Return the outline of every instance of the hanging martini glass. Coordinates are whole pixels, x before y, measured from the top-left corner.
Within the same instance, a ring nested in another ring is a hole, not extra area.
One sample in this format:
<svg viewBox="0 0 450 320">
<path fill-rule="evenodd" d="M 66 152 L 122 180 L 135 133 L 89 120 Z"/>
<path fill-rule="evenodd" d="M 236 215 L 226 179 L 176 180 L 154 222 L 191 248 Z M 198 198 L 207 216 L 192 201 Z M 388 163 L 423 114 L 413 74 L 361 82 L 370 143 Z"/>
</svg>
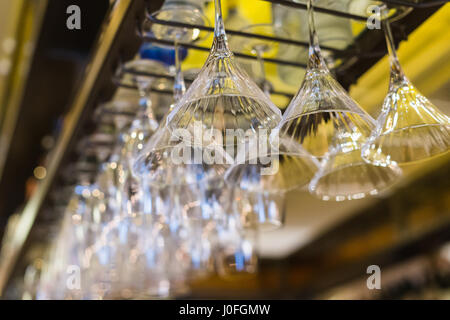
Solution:
<svg viewBox="0 0 450 320">
<path fill-rule="evenodd" d="M 385 5 L 382 9 L 383 18 L 382 22 L 388 47 L 390 64 L 390 80 L 389 91 L 384 101 L 376 126 L 362 152 L 363 158 L 376 165 L 385 165 L 390 163 L 405 164 L 424 160 L 447 153 L 450 146 L 450 118 L 444 114 L 416 89 L 405 75 L 399 62 L 389 22 L 387 18 L 388 9 Z"/>
<path fill-rule="evenodd" d="M 239 37 L 238 36 L 231 39 L 231 47 L 239 48 L 244 53 L 250 53 L 256 56 L 257 60 L 255 65 L 251 65 L 257 68 L 256 72 L 253 73 L 256 74 L 257 82 L 266 95 L 270 97 L 271 90 L 273 89 L 273 86 L 267 78 L 266 74 L 266 70 L 264 62 L 264 57 L 273 57 L 280 51 L 288 49 L 287 46 L 271 40 L 266 39 Z M 241 31 L 256 34 L 272 37 L 277 36 L 287 39 L 290 35 L 280 25 L 270 24 L 255 24 L 244 27 Z"/>
<path fill-rule="evenodd" d="M 391 185 L 400 174 L 400 170 L 393 165 L 378 167 L 367 164 L 361 157 L 361 149 L 374 126 L 374 121 L 348 94 L 333 77 L 327 67 L 321 54 L 314 23 L 312 0 L 308 0 L 308 10 L 310 33 L 310 44 L 308 65 L 304 81 L 299 91 L 287 109 L 280 124 L 280 131 L 282 136 L 287 136 L 296 143 L 300 143 L 309 152 L 322 161 L 320 168 L 311 182 L 310 187 L 311 192 L 324 200 L 340 200 L 361 198 L 369 194 L 376 194 Z"/>
</svg>

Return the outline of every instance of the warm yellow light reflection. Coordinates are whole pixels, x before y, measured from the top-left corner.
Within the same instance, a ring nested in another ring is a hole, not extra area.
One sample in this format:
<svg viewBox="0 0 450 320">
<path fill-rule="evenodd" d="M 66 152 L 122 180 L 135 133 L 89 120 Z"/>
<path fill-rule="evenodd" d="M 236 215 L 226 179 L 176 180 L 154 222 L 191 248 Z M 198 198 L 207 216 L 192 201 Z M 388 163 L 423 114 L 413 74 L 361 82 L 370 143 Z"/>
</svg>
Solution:
<svg viewBox="0 0 450 320">
<path fill-rule="evenodd" d="M 39 180 L 44 180 L 47 175 L 47 171 L 45 167 L 39 166 L 35 168 L 33 172 L 35 178 Z"/>
</svg>

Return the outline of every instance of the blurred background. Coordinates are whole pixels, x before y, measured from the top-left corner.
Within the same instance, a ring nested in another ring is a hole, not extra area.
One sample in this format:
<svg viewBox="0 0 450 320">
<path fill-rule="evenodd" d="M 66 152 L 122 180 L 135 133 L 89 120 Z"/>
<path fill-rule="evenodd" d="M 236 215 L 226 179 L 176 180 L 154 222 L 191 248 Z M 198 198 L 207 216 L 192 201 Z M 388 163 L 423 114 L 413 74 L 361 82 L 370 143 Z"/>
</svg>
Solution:
<svg viewBox="0 0 450 320">
<path fill-rule="evenodd" d="M 142 19 L 146 7 L 153 13 L 162 6 L 163 0 L 134 1 L 122 15 L 111 15 L 120 2 L 132 0 L 0 0 L 0 240 L 0 294 L 3 299 L 34 298 L 33 284 L 42 266 L 48 245 L 55 236 L 61 213 L 54 209 L 55 191 L 61 183 L 60 169 L 75 156 L 75 145 L 81 135 L 93 129 L 92 113 L 95 105 L 112 97 L 117 90 L 111 79 L 117 64 L 136 55 L 142 43 L 135 31 L 137 19 Z M 305 191 L 294 191 L 287 196 L 285 227 L 259 237 L 260 271 L 255 275 L 226 280 L 213 276 L 194 283 L 188 298 L 349 299 L 450 299 L 450 159 L 448 155 L 404 168 L 405 175 L 395 188 L 374 198 L 345 202 L 326 202 L 318 200 Z M 373 116 L 377 115 L 388 89 L 389 67 L 382 30 L 367 30 L 365 20 L 323 14 L 317 18 L 321 44 L 336 50 L 325 50 L 328 62 L 337 78 L 355 100 Z M 392 26 L 402 67 L 415 86 L 446 114 L 450 114 L 450 4 L 441 3 L 423 8 L 397 6 Z M 278 6 L 275 1 L 247 0 L 223 0 L 226 29 L 241 30 L 247 25 L 280 22 L 286 31 L 285 38 L 306 42 L 304 10 Z M 266 56 L 265 70 L 273 92 L 271 98 L 281 110 L 285 108 L 303 80 L 307 48 L 278 43 Z M 368 16 L 367 7 L 377 1 L 349 1 L 341 8 L 340 1 L 318 1 L 317 5 L 358 16 Z M 188 47 L 182 70 L 200 69 L 209 52 Z M 66 9 L 71 3 L 80 6 L 82 14 L 82 30 L 68 30 Z M 382 290 L 368 290 L 366 283 L 370 265 L 380 266 L 382 273 Z M 260 75 L 255 60 L 240 57 L 240 62 L 255 79 Z M 242 39 L 230 34 L 231 50 L 242 53 Z M 208 48 L 213 40 L 210 34 L 194 45 Z M 205 15 L 213 22 L 214 7 L 210 3 L 205 5 Z M 82 84 L 92 80 L 89 91 L 81 91 Z M 87 97 L 82 107 L 76 103 L 83 94 Z"/>
</svg>

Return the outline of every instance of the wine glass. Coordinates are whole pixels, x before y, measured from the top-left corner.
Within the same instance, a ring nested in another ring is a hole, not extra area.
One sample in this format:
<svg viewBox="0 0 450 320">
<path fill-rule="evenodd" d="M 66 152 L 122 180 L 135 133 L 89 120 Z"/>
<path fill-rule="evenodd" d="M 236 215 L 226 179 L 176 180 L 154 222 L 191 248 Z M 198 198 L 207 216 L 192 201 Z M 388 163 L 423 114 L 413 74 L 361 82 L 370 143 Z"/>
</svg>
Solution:
<svg viewBox="0 0 450 320">
<path fill-rule="evenodd" d="M 93 188 L 91 184 L 95 176 L 96 171 L 94 163 L 87 159 L 86 154 L 76 163 L 65 168 L 63 172 L 63 177 L 69 181 L 74 181 L 70 188 L 72 192 L 62 212 L 62 219 L 59 230 L 53 245 L 49 249 L 47 263 L 40 280 L 40 285 L 38 299 L 62 299 L 66 298 L 77 299 L 81 299 L 87 292 L 83 288 L 71 287 L 66 286 L 69 277 L 68 268 L 73 265 L 78 266 L 83 270 L 84 266 L 83 258 L 85 249 L 92 245 L 91 228 L 94 222 L 90 206 Z M 87 145 L 84 141 L 83 145 Z"/>
<path fill-rule="evenodd" d="M 127 261 L 130 254 L 135 246 L 136 236 L 136 226 L 132 220 L 134 212 L 127 210 L 134 197 L 129 198 L 127 192 L 127 182 L 129 182 L 129 167 L 127 150 L 125 147 L 127 135 L 137 129 L 137 125 L 129 127 L 136 115 L 136 109 L 140 108 L 138 114 L 143 123 L 143 131 L 145 122 L 155 121 L 152 117 L 148 117 L 147 110 L 152 108 L 148 95 L 141 99 L 141 106 L 136 100 L 114 100 L 99 107 L 96 113 L 101 127 L 106 119 L 116 125 L 109 133 L 110 139 L 115 141 L 114 145 L 109 145 L 109 155 L 104 158 L 105 150 L 94 148 L 98 155 L 103 161 L 95 181 L 90 188 L 91 198 L 89 209 L 91 217 L 89 227 L 85 233 L 90 238 L 89 245 L 83 252 L 84 280 L 84 287 L 88 288 L 86 294 L 91 298 L 99 299 L 115 297 L 123 284 L 123 278 L 116 275 L 124 273 L 123 268 L 129 265 L 121 261 Z M 140 78 L 141 83 L 145 82 Z"/>
<path fill-rule="evenodd" d="M 270 203 L 272 197 L 281 197 L 281 194 L 290 190 L 301 188 L 308 184 L 318 169 L 319 164 L 317 160 L 313 157 L 298 143 L 291 139 L 286 134 L 282 134 L 278 128 L 274 128 L 269 134 L 262 130 L 258 135 L 251 136 L 246 142 L 242 144 L 234 163 L 225 173 L 225 179 L 228 184 L 236 188 L 241 189 L 251 198 L 258 197 L 264 197 L 264 201 L 256 202 L 263 207 L 264 202 L 268 201 Z M 258 219 L 263 226 L 266 222 L 261 215 Z M 257 204 L 255 207 L 255 213 L 262 212 Z M 276 225 L 281 223 L 279 220 Z"/>
<path fill-rule="evenodd" d="M 161 237 L 160 232 L 164 233 L 163 238 L 172 243 L 173 250 L 168 257 L 170 263 L 180 268 L 170 272 L 174 277 L 167 275 L 170 279 L 165 282 L 169 288 L 166 294 L 171 295 L 184 293 L 186 288 L 182 279 L 187 276 L 196 277 L 208 273 L 211 268 L 211 252 L 213 248 L 213 242 L 208 235 L 207 229 L 212 228 L 212 221 L 219 213 L 218 208 L 214 206 L 216 194 L 212 191 L 212 185 L 220 191 L 222 171 L 214 169 L 221 167 L 193 161 L 197 150 L 189 146 L 181 148 L 187 153 L 192 151 L 191 156 L 177 163 L 177 141 L 172 141 L 172 136 L 167 127 L 161 126 L 147 144 L 134 166 L 135 174 L 140 177 L 142 189 L 150 195 L 146 200 L 144 213 L 150 213 L 154 218 L 155 227 L 159 225 L 152 237 Z M 167 265 L 162 269 L 168 269 Z M 145 252 L 152 249 L 147 248 Z"/>
<path fill-rule="evenodd" d="M 262 152 L 262 155 L 248 153 L 249 147 L 255 146 L 255 141 L 263 139 L 269 145 L 269 133 L 280 121 L 281 112 L 246 74 L 240 68 L 235 62 L 232 53 L 229 49 L 223 23 L 220 0 L 215 2 L 216 14 L 215 35 L 210 55 L 196 80 L 191 85 L 187 92 L 175 106 L 168 116 L 167 125 L 173 135 L 178 139 L 200 148 L 211 147 L 217 151 L 217 147 L 226 146 L 226 152 L 233 160 L 240 156 L 238 165 L 242 165 L 247 161 L 263 158 L 268 155 L 278 155 L 278 147 L 267 146 L 268 152 Z M 293 147 L 294 143 L 285 143 L 287 139 L 281 139 L 280 149 L 283 154 L 298 154 L 297 159 L 309 156 L 299 146 Z M 317 167 L 313 160 L 301 161 L 303 167 L 308 168 L 305 180 L 299 183 L 304 185 L 310 180 Z M 195 135 L 197 131 L 205 132 L 209 135 L 209 139 Z M 227 176 L 239 178 L 245 175 L 239 173 Z M 277 178 L 282 185 L 286 170 L 281 178 Z M 248 167 L 243 165 L 243 169 L 247 171 Z M 230 137 L 230 132 L 237 133 Z M 242 181 L 234 181 L 235 185 Z M 240 134 L 247 132 L 251 135 Z M 258 166 L 257 170 L 264 168 Z M 236 153 L 236 148 L 241 150 Z M 289 185 L 283 188 L 293 187 Z"/>
<path fill-rule="evenodd" d="M 250 197 L 259 196 L 270 202 L 270 194 L 284 192 L 288 190 L 305 186 L 312 178 L 317 170 L 318 162 L 312 157 L 298 144 L 292 141 L 287 137 L 279 134 L 280 130 L 273 130 L 270 135 L 265 136 L 261 134 L 255 137 L 257 141 L 247 141 L 246 145 L 245 156 L 237 161 L 227 172 L 225 178 L 230 184 L 247 191 Z M 266 95 L 270 96 L 271 85 L 265 78 L 263 55 L 273 55 L 280 51 L 286 50 L 285 46 L 272 40 L 255 38 L 236 40 L 237 46 L 256 54 L 263 77 L 262 87 Z M 243 31 L 270 36 L 276 35 L 285 38 L 289 37 L 288 33 L 278 24 L 260 24 L 244 27 Z M 263 206 L 264 201 L 257 201 Z M 262 225 L 266 223 L 261 220 Z"/>
<path fill-rule="evenodd" d="M 152 74 L 158 74 L 162 76 L 167 76 L 169 73 L 167 66 L 156 60 L 144 59 L 138 59 L 125 63 L 118 71 L 116 76 L 119 80 L 117 84 L 132 87 L 137 87 L 141 99 L 140 103 L 142 107 L 138 118 L 144 116 L 149 119 L 145 124 L 146 128 L 145 132 L 151 133 L 155 131 L 159 125 L 152 105 L 151 90 L 155 87 L 166 87 L 167 80 L 163 78 L 155 78 Z"/>
<path fill-rule="evenodd" d="M 131 218 L 142 213 L 144 197 L 148 196 L 141 188 L 139 179 L 133 175 L 132 168 L 134 162 L 136 158 L 143 149 L 145 145 L 157 129 L 159 125 L 155 113 L 155 109 L 148 92 L 153 86 L 160 88 L 167 86 L 166 79 L 162 78 L 155 78 L 149 74 L 144 73 L 147 71 L 160 74 L 164 76 L 169 74 L 167 66 L 155 60 L 139 60 L 135 62 L 126 63 L 123 71 L 121 83 L 125 83 L 128 78 L 138 83 L 138 88 L 146 88 L 144 94 L 145 98 L 141 99 L 141 106 L 131 123 L 130 127 L 123 135 L 124 142 L 122 151 L 124 159 L 122 164 L 123 168 L 122 195 L 122 204 L 123 210 Z M 135 65 L 142 66 L 145 61 L 145 69 L 138 74 L 126 74 L 131 70 Z M 139 78 L 144 76 L 144 79 Z"/>
<path fill-rule="evenodd" d="M 315 175 L 309 186 L 310 192 L 325 200 L 332 200 L 358 199 L 370 194 L 376 194 L 393 184 L 402 172 L 396 165 L 387 165 L 383 167 L 377 167 L 366 163 L 361 157 L 361 148 L 374 126 L 374 120 L 355 102 L 332 76 L 329 71 L 321 54 L 315 29 L 312 1 L 308 1 L 308 10 L 310 33 L 310 44 L 308 65 L 304 81 L 300 89 L 288 107 L 279 126 L 281 134 L 302 145 L 310 154 L 322 161 L 319 170 Z"/>
<path fill-rule="evenodd" d="M 101 256 L 106 251 L 114 249 L 111 268 L 119 275 L 115 280 L 110 281 L 106 294 L 108 298 L 124 297 L 128 299 L 135 297 L 163 297 L 185 289 L 183 284 L 184 270 L 178 260 L 179 240 L 176 236 L 180 223 L 180 215 L 179 205 L 189 194 L 185 192 L 174 193 L 174 189 L 166 189 L 148 188 L 143 180 L 138 176 L 134 176 L 131 171 L 131 166 L 137 156 L 142 150 L 146 142 L 153 137 L 154 129 L 150 124 L 153 120 L 153 105 L 146 100 L 129 127 L 121 136 L 123 141 L 119 142 L 117 151 L 121 149 L 120 155 L 113 153 L 114 159 L 114 173 L 116 178 L 108 183 L 116 183 L 115 196 L 122 209 L 120 216 L 106 224 L 93 251 L 94 261 L 98 252 Z M 154 259 L 153 264 L 149 264 L 148 255 L 152 255 Z M 143 72 L 138 76 L 146 76 L 153 81 L 152 77 Z M 153 200 L 160 203 L 156 206 L 152 205 Z M 146 276 L 151 271 L 152 277 Z M 101 275 L 94 275 L 95 280 Z M 136 274 L 130 277 L 130 272 Z M 179 202 L 180 195 L 184 196 Z M 173 265 L 178 266 L 174 271 Z"/>
<path fill-rule="evenodd" d="M 318 161 L 312 156 L 298 143 L 289 136 L 283 133 L 277 128 L 267 137 L 260 136 L 245 144 L 245 149 L 236 160 L 233 165 L 228 168 L 225 174 L 225 180 L 230 185 L 251 193 L 262 193 L 277 194 L 304 187 L 310 182 L 318 169 L 319 165 Z"/>
<path fill-rule="evenodd" d="M 194 129 L 198 124 L 204 131 L 218 136 L 222 139 L 222 143 L 235 147 L 236 143 L 235 139 L 223 139 L 227 134 L 227 130 L 249 130 L 256 132 L 260 129 L 270 129 L 275 127 L 281 118 L 281 112 L 235 62 L 233 55 L 229 48 L 222 18 L 221 1 L 215 0 L 216 18 L 214 38 L 210 54 L 201 72 L 169 115 L 167 121 L 167 125 L 173 134 L 193 145 L 204 147 L 214 143 L 219 144 L 216 139 L 194 139 Z M 181 138 L 181 132 L 189 133 Z"/>
<path fill-rule="evenodd" d="M 405 75 L 399 62 L 389 22 L 387 15 L 389 11 L 387 6 L 382 6 L 382 24 L 386 38 L 390 63 L 390 78 L 389 91 L 385 99 L 375 127 L 367 142 L 362 149 L 362 155 L 364 159 L 376 165 L 383 166 L 390 163 L 407 164 L 424 160 L 447 153 L 450 145 L 450 118 L 442 112 L 417 90 Z"/>
<path fill-rule="evenodd" d="M 198 275 L 208 272 L 211 256 L 211 247 L 204 231 L 211 219 L 205 212 L 205 205 L 211 197 L 204 192 L 211 180 L 220 181 L 221 170 L 215 170 L 213 165 L 209 166 L 203 163 L 203 151 L 198 148 L 180 145 L 179 139 L 174 139 L 169 129 L 165 126 L 160 126 L 137 157 L 134 165 L 135 175 L 139 178 L 142 189 L 147 195 L 144 206 L 144 214 L 149 214 L 154 217 L 152 230 L 155 230 L 143 239 L 147 239 L 140 251 L 147 254 L 151 252 L 158 257 L 157 277 L 149 279 L 157 294 L 170 295 L 186 292 L 185 281 L 186 273 Z M 175 52 L 175 60 L 176 72 L 174 90 L 174 101 L 181 99 L 185 91 L 184 77 L 182 71 L 179 51 L 176 45 Z M 169 251 L 164 253 L 154 246 L 160 243 L 166 243 Z M 200 150 L 201 154 L 200 161 L 196 161 L 195 157 Z M 166 117 L 161 120 L 165 123 Z"/>
<path fill-rule="evenodd" d="M 175 139 L 170 130 L 166 126 L 162 125 L 158 129 L 145 146 L 145 147 L 135 159 L 134 164 L 135 176 L 140 176 L 147 189 L 152 189 L 156 197 L 161 197 L 158 201 L 169 202 L 174 194 L 178 200 L 180 194 L 187 195 L 193 195 L 185 198 L 186 203 L 195 201 L 193 190 L 198 191 L 199 184 L 211 180 L 216 179 L 223 174 L 223 170 L 220 165 L 207 165 L 203 162 L 204 150 L 183 144 L 181 139 Z M 176 104 L 182 98 L 185 92 L 185 86 L 184 75 L 181 69 L 181 60 L 176 40 L 175 53 L 175 58 L 176 74 L 174 84 L 174 99 Z M 181 34 L 180 29 L 177 33 L 171 30 L 171 35 Z M 225 155 L 221 155 L 221 161 L 225 163 Z M 162 123 L 165 124 L 168 114 L 163 118 Z M 173 109 L 175 105 L 171 105 L 169 111 Z M 218 150 L 216 154 L 221 154 L 222 150 Z M 154 206 L 149 206 L 153 212 Z"/>
<path fill-rule="evenodd" d="M 315 18 L 317 32 L 323 46 L 322 53 L 329 67 L 333 69 L 334 66 L 329 63 L 334 61 L 336 49 L 342 50 L 347 48 L 353 42 L 354 36 L 352 32 L 352 23 L 350 19 L 336 16 L 324 13 L 317 13 Z M 308 19 L 306 10 L 293 10 L 289 7 L 281 5 L 274 5 L 273 8 L 274 23 L 286 27 L 290 32 L 291 38 L 303 42 L 308 41 L 309 31 L 307 27 L 302 22 Z M 304 74 L 304 69 L 286 65 L 277 65 L 278 73 L 283 81 L 291 85 L 299 86 L 302 82 Z M 279 58 L 291 61 L 296 61 L 306 64 L 308 59 L 308 48 L 301 46 L 288 46 L 288 50 L 280 50 Z M 349 5 L 356 1 L 348 0 L 343 0 L 339 1 L 331 0 L 318 0 L 315 5 L 325 8 L 345 12 L 349 11 Z M 358 0 L 357 2 L 366 9 L 368 6 L 367 0 Z M 306 4 L 306 1 L 298 0 Z M 298 75 L 301 71 L 301 76 Z"/>
</svg>

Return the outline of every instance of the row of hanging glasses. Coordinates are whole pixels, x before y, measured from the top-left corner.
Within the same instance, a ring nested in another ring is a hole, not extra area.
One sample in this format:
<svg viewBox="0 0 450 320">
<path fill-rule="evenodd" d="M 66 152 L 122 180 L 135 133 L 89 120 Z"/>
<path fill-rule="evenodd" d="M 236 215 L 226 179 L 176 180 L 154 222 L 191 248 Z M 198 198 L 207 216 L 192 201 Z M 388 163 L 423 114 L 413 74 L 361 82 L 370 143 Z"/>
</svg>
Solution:
<svg viewBox="0 0 450 320">
<path fill-rule="evenodd" d="M 197 29 L 149 23 L 152 18 L 201 25 L 209 24 L 202 12 L 202 1 L 175 1 L 167 0 L 161 10 L 148 19 L 141 28 L 142 35 L 174 41 L 175 51 L 162 48 L 149 52 L 152 57 L 164 55 L 173 67 L 154 59 L 141 58 L 124 64 L 118 72 L 116 81 L 121 88 L 113 101 L 100 106 L 95 115 L 98 126 L 95 132 L 80 142 L 79 150 L 82 155 L 77 163 L 68 169 L 67 175 L 74 179 L 73 191 L 66 209 L 59 234 L 51 250 L 41 277 L 37 297 L 43 299 L 120 299 L 173 297 L 187 293 L 191 281 L 216 273 L 226 278 L 257 272 L 257 239 L 263 231 L 283 225 L 284 195 L 287 191 L 308 187 L 309 191 L 321 199 L 338 201 L 358 199 L 377 194 L 391 187 L 402 174 L 399 165 L 425 160 L 449 152 L 450 120 L 419 93 L 405 76 L 398 61 L 388 19 L 382 19 L 391 61 L 391 79 L 388 93 L 377 121 L 358 105 L 332 76 L 322 55 L 315 26 L 312 0 L 308 0 L 309 56 L 305 77 L 299 90 L 283 115 L 270 99 L 271 85 L 265 77 L 263 53 L 273 49 L 272 41 L 255 39 L 242 44 L 258 57 L 261 79 L 258 86 L 238 64 L 229 48 L 222 15 L 221 0 L 215 0 L 215 23 L 213 44 L 208 58 L 200 71 L 194 69 L 196 76 L 187 91 L 180 63 L 186 53 L 179 45 L 197 40 L 203 34 Z M 275 25 L 246 26 L 246 31 L 279 34 L 283 32 Z M 152 93 L 153 89 L 168 90 L 173 76 L 173 103 Z M 76 273 L 67 272 L 68 266 L 79 266 L 80 279 L 77 284 Z M 136 88 L 139 95 L 138 102 L 132 91 L 122 88 Z"/>
</svg>

